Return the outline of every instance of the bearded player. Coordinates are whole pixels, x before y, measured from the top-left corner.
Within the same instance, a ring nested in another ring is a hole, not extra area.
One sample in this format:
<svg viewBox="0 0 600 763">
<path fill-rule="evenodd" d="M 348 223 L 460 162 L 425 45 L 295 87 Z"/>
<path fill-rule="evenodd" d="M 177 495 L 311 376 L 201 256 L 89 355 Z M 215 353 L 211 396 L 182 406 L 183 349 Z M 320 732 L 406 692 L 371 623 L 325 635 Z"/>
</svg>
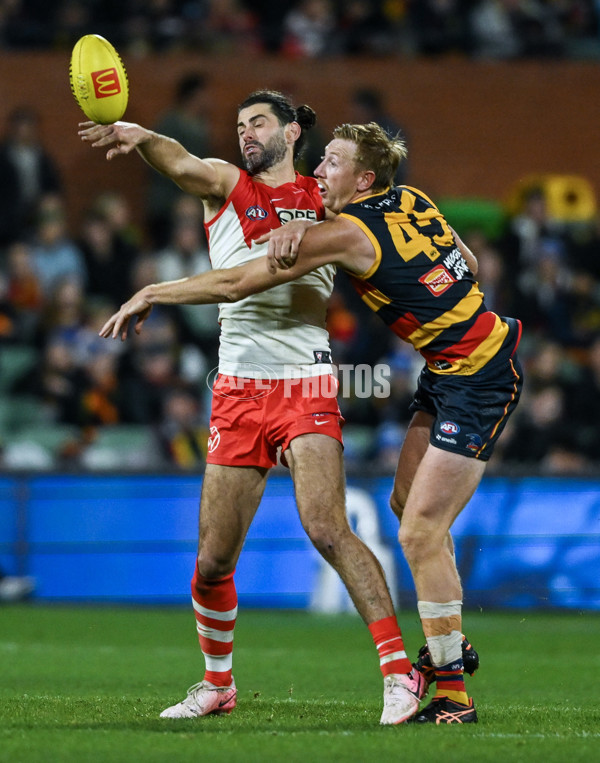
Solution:
<svg viewBox="0 0 600 763">
<path fill-rule="evenodd" d="M 236 689 L 232 674 L 233 633 L 238 611 L 234 571 L 248 530 L 260 502 L 270 468 L 276 464 L 278 448 L 292 476 L 300 519 L 314 546 L 337 571 L 374 639 L 384 680 L 384 705 L 381 724 L 400 724 L 415 714 L 428 683 L 408 660 L 382 569 L 373 555 L 349 527 L 345 512 L 345 485 L 342 456 L 341 417 L 336 398 L 325 317 L 336 268 L 327 264 L 289 284 L 220 307 L 221 332 L 218 376 L 213 389 L 209 450 L 201 494 L 198 555 L 192 582 L 192 600 L 206 669 L 203 679 L 189 689 L 185 699 L 160 713 L 165 718 L 185 718 L 231 712 L 236 705 Z M 108 125 L 81 124 L 80 139 L 102 149 L 109 146 L 108 159 L 136 150 L 150 166 L 173 180 L 181 189 L 202 199 L 212 267 L 226 270 L 266 255 L 266 244 L 257 245 L 254 240 L 293 219 L 323 220 L 325 212 L 316 180 L 296 174 L 293 164 L 316 117 L 308 106 L 294 108 L 284 96 L 271 90 L 252 93 L 238 109 L 237 130 L 245 170 L 218 159 L 201 159 L 188 153 L 181 144 L 132 123 Z M 162 304 L 185 303 L 187 279 L 163 285 Z M 312 380 L 310 384 L 285 384 L 292 376 Z"/>
</svg>

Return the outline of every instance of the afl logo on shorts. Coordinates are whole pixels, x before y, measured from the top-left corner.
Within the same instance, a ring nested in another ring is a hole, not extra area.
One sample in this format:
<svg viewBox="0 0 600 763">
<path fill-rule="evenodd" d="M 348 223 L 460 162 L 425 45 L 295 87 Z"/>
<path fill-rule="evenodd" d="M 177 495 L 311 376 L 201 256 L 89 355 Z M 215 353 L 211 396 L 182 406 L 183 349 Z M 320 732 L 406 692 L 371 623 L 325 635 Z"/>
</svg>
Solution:
<svg viewBox="0 0 600 763">
<path fill-rule="evenodd" d="M 449 421 L 445 421 L 440 424 L 440 430 L 445 434 L 449 435 L 456 434 L 460 432 L 460 427 L 456 423 Z"/>
<path fill-rule="evenodd" d="M 208 452 L 212 453 L 216 450 L 220 443 L 220 434 L 216 426 L 212 426 L 210 429 L 210 435 L 208 439 Z"/>
<path fill-rule="evenodd" d="M 258 205 L 254 205 L 246 209 L 245 213 L 248 218 L 252 220 L 264 220 L 268 216 L 268 212 Z"/>
</svg>

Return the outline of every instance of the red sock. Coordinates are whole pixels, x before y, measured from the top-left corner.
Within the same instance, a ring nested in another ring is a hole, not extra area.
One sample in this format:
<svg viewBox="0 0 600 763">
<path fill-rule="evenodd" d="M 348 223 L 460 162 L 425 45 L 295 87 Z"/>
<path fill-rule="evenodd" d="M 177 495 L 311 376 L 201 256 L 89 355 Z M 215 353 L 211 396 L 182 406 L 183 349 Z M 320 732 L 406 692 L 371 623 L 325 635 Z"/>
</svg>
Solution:
<svg viewBox="0 0 600 763">
<path fill-rule="evenodd" d="M 201 575 L 196 564 L 192 585 L 192 601 L 196 620 L 200 646 L 205 658 L 206 667 L 204 679 L 216 686 L 230 686 L 232 681 L 232 666 L 233 634 L 237 613 L 237 594 L 233 578 L 234 573 L 219 579 L 208 580 Z"/>
<path fill-rule="evenodd" d="M 391 673 L 404 674 L 411 672 L 412 665 L 406 654 L 400 629 L 395 616 L 390 616 L 372 623 L 368 627 L 373 637 L 380 659 L 380 668 L 384 677 Z"/>
</svg>

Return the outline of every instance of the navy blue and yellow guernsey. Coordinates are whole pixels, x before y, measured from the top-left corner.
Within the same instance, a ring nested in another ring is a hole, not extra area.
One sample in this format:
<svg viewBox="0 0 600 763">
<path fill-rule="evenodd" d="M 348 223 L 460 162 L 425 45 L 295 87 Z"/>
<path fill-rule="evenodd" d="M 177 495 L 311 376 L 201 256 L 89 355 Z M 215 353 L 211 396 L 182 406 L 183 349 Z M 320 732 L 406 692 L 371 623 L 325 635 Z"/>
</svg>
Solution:
<svg viewBox="0 0 600 763">
<path fill-rule="evenodd" d="M 371 241 L 376 253 L 375 261 L 368 271 L 351 277 L 355 287 L 368 306 L 378 314 L 391 330 L 414 347 L 424 358 L 426 366 L 420 380 L 414 409 L 428 410 L 437 415 L 430 441 L 439 447 L 486 460 L 510 413 L 516 405 L 522 384 L 520 367 L 513 355 L 520 338 L 521 323 L 511 318 L 502 318 L 486 308 L 483 294 L 456 244 L 452 231 L 436 205 L 422 192 L 407 186 L 399 186 L 348 204 L 339 215 L 358 225 Z M 486 420 L 477 409 L 486 408 Z M 499 393 L 494 400 L 490 385 Z M 488 397 L 482 399 L 483 389 Z"/>
<path fill-rule="evenodd" d="M 376 260 L 369 270 L 352 281 L 362 298 L 394 332 L 421 353 L 431 371 L 436 373 L 470 375 L 482 368 L 499 350 L 510 331 L 507 323 L 486 308 L 483 295 L 454 240 L 450 227 L 434 203 L 420 191 L 406 186 L 399 186 L 380 194 L 368 197 L 346 206 L 341 215 L 357 224 L 369 238 L 376 252 Z"/>
</svg>

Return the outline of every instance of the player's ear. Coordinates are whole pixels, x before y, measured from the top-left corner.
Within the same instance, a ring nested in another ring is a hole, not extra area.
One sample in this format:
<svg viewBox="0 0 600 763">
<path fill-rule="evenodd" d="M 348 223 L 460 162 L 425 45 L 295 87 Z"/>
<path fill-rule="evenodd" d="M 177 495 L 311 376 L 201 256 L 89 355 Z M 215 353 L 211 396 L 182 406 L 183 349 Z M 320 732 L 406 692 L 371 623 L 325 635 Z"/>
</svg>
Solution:
<svg viewBox="0 0 600 763">
<path fill-rule="evenodd" d="M 363 192 L 368 190 L 372 187 L 376 177 L 375 173 L 371 169 L 362 171 L 357 180 L 357 190 Z"/>
<path fill-rule="evenodd" d="M 289 123 L 285 126 L 285 130 L 286 136 L 291 142 L 295 143 L 300 136 L 301 132 L 301 128 L 298 122 L 293 121 Z"/>
</svg>

